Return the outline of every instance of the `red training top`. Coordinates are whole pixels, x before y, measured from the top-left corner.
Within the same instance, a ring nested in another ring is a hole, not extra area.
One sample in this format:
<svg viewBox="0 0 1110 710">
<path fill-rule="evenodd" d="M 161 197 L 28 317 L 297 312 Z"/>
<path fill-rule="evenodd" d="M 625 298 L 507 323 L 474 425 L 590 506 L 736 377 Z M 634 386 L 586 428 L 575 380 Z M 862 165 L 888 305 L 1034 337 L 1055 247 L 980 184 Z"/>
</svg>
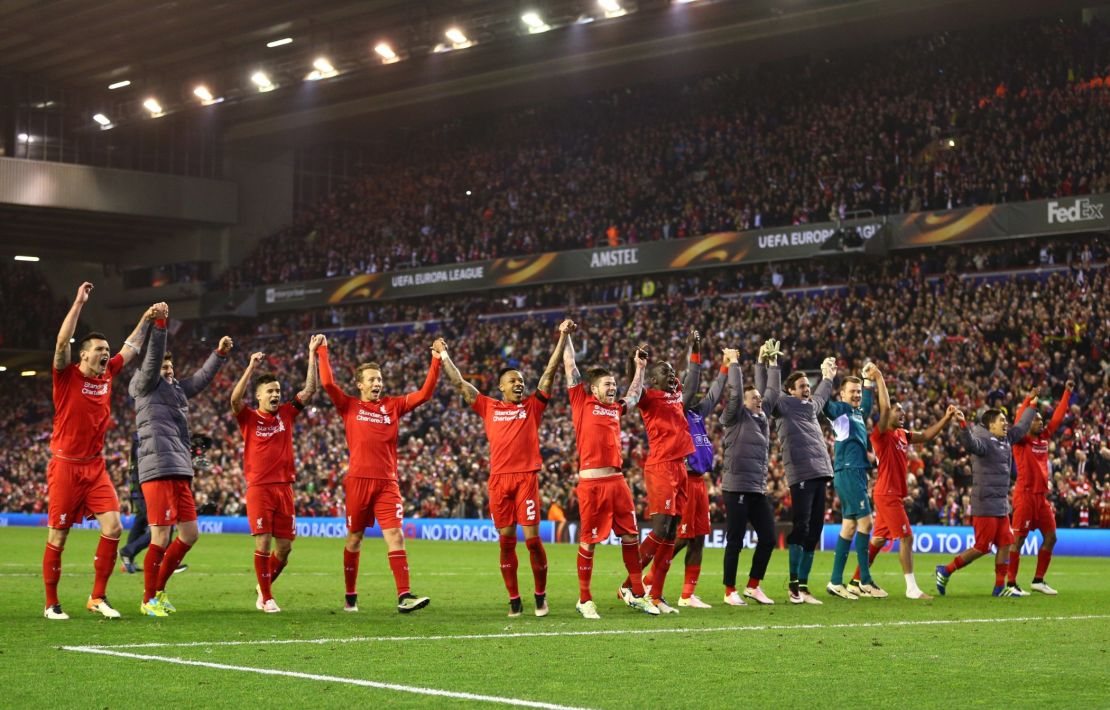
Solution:
<svg viewBox="0 0 1110 710">
<path fill-rule="evenodd" d="M 625 401 L 619 400 L 611 405 L 602 404 L 592 393 L 587 390 L 584 381 L 568 389 L 577 442 L 579 470 L 609 467 L 620 469 L 623 461 L 620 434 L 620 418 L 626 409 Z"/>
<path fill-rule="evenodd" d="M 1015 494 L 1045 495 L 1049 492 L 1048 447 L 1049 440 L 1059 428 L 1068 410 L 1071 391 L 1066 389 L 1054 412 L 1050 422 L 1046 425 L 1038 437 L 1028 435 L 1012 445 L 1017 471 Z M 1030 403 L 1026 399 L 1017 411 L 1016 418 L 1020 419 L 1023 412 Z"/>
<path fill-rule="evenodd" d="M 548 393 L 537 391 L 517 405 L 479 394 L 472 406 L 473 410 L 483 418 L 490 449 L 490 475 L 536 472 L 542 467 L 538 434 L 541 419 L 549 400 Z"/>
<path fill-rule="evenodd" d="M 878 473 L 874 488 L 874 496 L 885 495 L 903 498 L 908 495 L 907 479 L 908 439 L 905 429 L 897 428 L 883 433 L 875 426 L 870 435 L 871 444 L 878 460 Z"/>
<path fill-rule="evenodd" d="M 649 453 L 644 465 L 648 466 L 669 461 L 681 460 L 695 451 L 682 401 L 682 388 L 678 388 L 673 392 L 645 387 L 637 405 L 642 414 L 648 437 Z"/>
<path fill-rule="evenodd" d="M 281 404 L 274 415 L 255 409 L 245 407 L 235 416 L 245 441 L 244 456 L 244 475 L 249 486 L 292 483 L 295 478 L 295 469 L 293 445 L 293 421 L 305 407 L 295 396 L 292 401 Z"/>
<path fill-rule="evenodd" d="M 440 373 L 441 361 L 433 356 L 430 368 L 423 386 L 419 391 L 400 397 L 383 397 L 376 401 L 366 401 L 347 395 L 335 383 L 327 348 L 322 346 L 317 350 L 322 385 L 344 421 L 346 437 L 350 455 L 347 475 L 351 477 L 397 480 L 397 454 L 399 418 L 431 399 Z"/>
<path fill-rule="evenodd" d="M 102 455 L 105 434 L 111 422 L 110 406 L 112 378 L 120 372 L 124 364 L 123 355 L 117 354 L 109 359 L 104 376 L 85 377 L 77 364 L 70 364 L 61 370 L 53 369 L 53 400 L 55 408 L 54 424 L 50 447 L 52 454 L 68 459 L 85 460 L 94 459 Z"/>
</svg>

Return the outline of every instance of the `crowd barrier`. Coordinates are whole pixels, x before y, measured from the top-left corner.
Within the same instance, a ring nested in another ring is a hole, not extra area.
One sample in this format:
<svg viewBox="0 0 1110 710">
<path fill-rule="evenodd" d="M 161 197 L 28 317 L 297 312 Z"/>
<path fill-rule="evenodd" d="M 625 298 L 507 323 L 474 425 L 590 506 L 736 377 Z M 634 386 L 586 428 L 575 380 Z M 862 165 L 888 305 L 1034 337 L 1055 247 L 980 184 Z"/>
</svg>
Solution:
<svg viewBox="0 0 1110 710">
<path fill-rule="evenodd" d="M 498 532 L 490 520 L 479 519 L 413 518 L 404 521 L 403 526 L 406 538 L 420 540 L 498 542 Z M 919 553 L 955 554 L 971 546 L 974 539 L 973 529 L 968 526 L 915 526 L 914 531 L 914 552 Z M 1054 551 L 1057 555 L 1096 557 L 1110 557 L 1110 529 L 1085 529 L 1063 528 L 1057 531 L 1057 541 Z M 302 518 L 296 521 L 297 536 L 341 538 L 347 535 L 345 519 L 336 517 L 318 518 Z M 202 534 L 249 534 L 250 528 L 246 517 L 199 516 L 198 526 Z M 46 527 L 46 514 L 0 513 L 0 527 Z M 706 539 L 706 547 L 724 548 L 726 539 L 724 524 L 714 524 Z M 825 524 L 819 549 L 828 550 L 835 548 L 840 525 Z M 1024 543 L 1021 553 L 1032 555 L 1038 552 L 1043 540 L 1040 532 L 1033 532 Z M 540 538 L 546 542 L 555 542 L 556 527 L 552 521 L 540 521 Z M 779 523 L 776 530 L 776 547 L 783 548 L 790 527 L 788 523 Z M 577 524 L 569 522 L 562 541 L 576 540 Z M 750 528 L 745 535 L 744 548 L 755 547 L 756 535 Z M 381 537 L 381 529 L 376 525 L 366 530 L 366 537 Z M 96 521 L 90 520 L 73 527 L 80 529 L 97 529 Z M 618 537 L 611 535 L 604 544 L 619 544 Z M 899 543 L 889 542 L 885 550 L 897 551 Z M 130 528 L 131 516 L 123 516 L 123 527 Z M 648 527 L 641 528 L 642 537 L 647 535 Z M 518 528 L 518 537 L 523 537 L 523 531 Z"/>
</svg>

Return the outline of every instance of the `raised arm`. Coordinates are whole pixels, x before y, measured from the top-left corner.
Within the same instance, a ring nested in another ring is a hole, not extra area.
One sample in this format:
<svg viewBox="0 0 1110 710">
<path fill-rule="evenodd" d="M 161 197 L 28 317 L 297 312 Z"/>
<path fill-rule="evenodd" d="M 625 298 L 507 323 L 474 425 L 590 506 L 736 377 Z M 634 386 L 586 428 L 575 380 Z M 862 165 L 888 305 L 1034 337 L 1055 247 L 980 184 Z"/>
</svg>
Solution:
<svg viewBox="0 0 1110 710">
<path fill-rule="evenodd" d="M 955 405 L 949 405 L 944 415 L 941 419 L 925 430 L 921 432 L 910 432 L 908 436 L 909 443 L 914 444 L 925 443 L 934 439 L 948 426 L 955 417 L 957 409 Z"/>
<path fill-rule="evenodd" d="M 727 427 L 735 425 L 739 419 L 740 409 L 743 405 L 743 392 L 744 388 L 742 371 L 738 363 L 730 362 L 727 369 L 728 373 L 727 378 L 728 398 L 724 413 L 721 418 L 722 425 Z"/>
<path fill-rule="evenodd" d="M 232 391 L 231 398 L 231 410 L 232 414 L 237 416 L 244 407 L 243 399 L 250 381 L 257 367 L 265 357 L 265 354 L 261 352 L 256 352 L 251 355 L 246 368 L 238 381 Z"/>
<path fill-rule="evenodd" d="M 159 309 L 156 313 L 156 319 L 145 340 L 145 351 L 139 371 L 134 375 L 130 383 L 129 390 L 130 395 L 134 398 L 148 394 L 155 389 L 161 376 L 161 368 L 166 349 L 167 331 L 166 320 Z"/>
<path fill-rule="evenodd" d="M 634 356 L 636 364 L 636 371 L 625 395 L 622 399 L 627 409 L 631 409 L 636 406 L 642 394 L 644 377 L 647 360 L 643 352 L 637 349 Z"/>
<path fill-rule="evenodd" d="M 473 405 L 479 394 L 477 388 L 463 378 L 457 367 L 450 358 L 445 341 L 438 339 L 433 343 L 433 353 L 442 366 L 442 370 L 448 380 L 459 392 L 468 405 Z"/>
<path fill-rule="evenodd" d="M 70 342 L 74 337 L 77 324 L 84 305 L 88 300 L 94 286 L 89 282 L 83 282 L 78 288 L 73 302 L 59 329 L 53 361 L 53 368 L 59 371 L 65 368 L 70 364 L 71 356 L 71 346 Z"/>
<path fill-rule="evenodd" d="M 871 375 L 875 382 L 880 414 L 879 418 L 878 429 L 881 432 L 889 432 L 891 428 L 888 424 L 888 420 L 891 409 L 891 403 L 888 389 L 885 383 L 885 379 L 883 375 L 878 369 L 872 365 Z"/>
<path fill-rule="evenodd" d="M 683 404 L 684 410 L 690 410 L 694 408 L 694 402 L 700 386 L 701 363 L 700 334 L 696 329 L 691 329 L 686 340 L 688 356 L 687 365 L 682 382 L 683 394 Z"/>
<path fill-rule="evenodd" d="M 971 429 L 973 427 L 967 422 L 963 412 L 957 409 L 955 415 L 956 421 L 960 424 L 959 436 L 961 443 L 967 450 L 976 455 L 982 456 L 987 454 L 987 446 L 984 440 L 973 436 Z"/>
<path fill-rule="evenodd" d="M 563 352 L 563 357 L 564 369 L 567 380 L 567 388 L 575 386 L 581 382 L 581 376 L 575 360 L 576 355 L 569 333 Z"/>
<path fill-rule="evenodd" d="M 1039 387 L 1034 387 L 1027 396 L 1024 403 L 1025 409 L 1016 423 L 1007 431 L 1007 437 L 1010 442 L 1018 442 L 1025 438 L 1029 431 L 1036 413 L 1036 409 L 1033 405 L 1039 394 Z"/>
<path fill-rule="evenodd" d="M 550 394 L 554 383 L 554 379 L 560 362 L 564 357 L 564 353 L 567 348 L 570 333 L 576 329 L 576 324 L 567 318 L 559 325 L 559 340 L 549 359 L 537 385 L 537 389 L 546 394 Z"/>
<path fill-rule="evenodd" d="M 155 318 L 164 319 L 168 318 L 168 306 L 165 302 L 152 305 L 148 310 L 144 312 L 133 330 L 124 341 L 119 353 L 125 365 L 135 358 L 141 350 L 141 344 L 145 338 L 147 330 Z M 160 361 L 158 365 L 160 370 Z"/>
<path fill-rule="evenodd" d="M 437 355 L 435 346 L 441 343 L 444 354 L 446 350 L 446 345 L 441 338 L 433 342 L 431 363 L 424 383 L 418 391 L 406 394 L 402 403 L 401 414 L 406 413 L 427 402 L 432 398 L 442 367 L 443 361 Z"/>
<path fill-rule="evenodd" d="M 818 411 L 824 410 L 826 405 L 831 397 L 833 390 L 833 383 L 837 373 L 837 368 L 835 358 L 829 357 L 821 364 L 822 379 L 814 390 L 812 396 L 815 406 Z"/>
<path fill-rule="evenodd" d="M 1074 388 L 1074 381 L 1068 380 L 1065 385 L 1065 389 L 1049 423 L 1045 430 L 1045 436 L 1051 438 L 1059 428 L 1063 421 L 1069 409 L 1071 394 Z"/>
<path fill-rule="evenodd" d="M 729 366 L 733 363 L 738 363 L 739 353 L 734 349 L 725 349 L 723 363 L 708 392 L 692 409 L 704 418 L 713 411 L 719 402 L 723 393 Z"/>
<path fill-rule="evenodd" d="M 228 354 L 233 347 L 233 340 L 228 336 L 222 336 L 216 348 L 209 356 L 201 367 L 191 375 L 180 382 L 183 392 L 187 398 L 192 398 L 209 386 L 217 373 L 227 361 Z"/>
<path fill-rule="evenodd" d="M 307 372 L 305 384 L 301 391 L 297 393 L 296 398 L 302 405 L 308 403 L 315 395 L 319 388 L 319 378 L 317 368 L 317 354 L 316 350 L 325 342 L 323 335 L 318 334 L 312 336 L 309 343 Z"/>
<path fill-rule="evenodd" d="M 325 335 L 323 341 L 317 349 L 318 370 L 322 387 L 333 403 L 337 410 L 341 415 L 345 413 L 352 398 L 341 389 L 336 383 L 330 361 L 327 339 Z"/>
</svg>

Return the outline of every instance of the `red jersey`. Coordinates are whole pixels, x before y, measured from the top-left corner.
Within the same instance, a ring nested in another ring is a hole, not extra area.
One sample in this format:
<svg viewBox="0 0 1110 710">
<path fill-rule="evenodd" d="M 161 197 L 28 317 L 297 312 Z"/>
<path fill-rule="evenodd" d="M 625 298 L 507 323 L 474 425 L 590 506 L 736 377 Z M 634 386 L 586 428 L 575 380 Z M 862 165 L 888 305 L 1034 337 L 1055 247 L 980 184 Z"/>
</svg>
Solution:
<svg viewBox="0 0 1110 710">
<path fill-rule="evenodd" d="M 344 421 L 346 437 L 350 455 L 347 475 L 352 477 L 397 480 L 397 456 L 399 421 L 401 417 L 432 398 L 442 362 L 434 356 L 425 383 L 419 391 L 400 397 L 384 397 L 376 401 L 366 401 L 347 395 L 335 383 L 327 349 L 323 346 L 317 350 L 323 387 Z"/>
<path fill-rule="evenodd" d="M 586 389 L 586 383 L 582 382 L 568 389 L 577 443 L 579 470 L 611 467 L 620 469 L 622 465 L 622 450 L 620 434 L 620 417 L 627 410 L 623 400 L 619 400 L 611 405 L 603 404 L 590 392 Z"/>
<path fill-rule="evenodd" d="M 648 435 L 649 454 L 644 466 L 683 459 L 695 450 L 685 415 L 681 386 L 673 392 L 645 387 L 637 405 L 641 412 Z"/>
<path fill-rule="evenodd" d="M 54 424 L 50 447 L 53 454 L 67 459 L 82 460 L 92 459 L 102 455 L 105 434 L 111 422 L 110 406 L 111 394 L 111 381 L 122 369 L 124 362 L 122 354 L 117 354 L 109 359 L 104 376 L 85 377 L 77 364 L 70 364 L 61 370 L 53 369 L 53 398 L 55 409 Z"/>
<path fill-rule="evenodd" d="M 293 423 L 298 414 L 305 408 L 296 398 L 291 402 L 282 403 L 275 414 L 245 407 L 235 416 L 245 441 L 243 470 L 248 486 L 293 483 L 295 476 L 293 441 Z"/>
<path fill-rule="evenodd" d="M 878 472 L 873 495 L 888 495 L 903 498 L 908 495 L 907 478 L 908 442 L 906 431 L 901 428 L 881 433 L 876 426 L 870 434 L 873 449 L 878 461 Z"/>
<path fill-rule="evenodd" d="M 1028 435 L 1012 445 L 1017 472 L 1015 488 L 1016 494 L 1043 495 L 1049 492 L 1048 448 L 1049 440 L 1055 433 L 1061 424 L 1067 412 L 1070 399 L 1070 391 L 1066 389 L 1054 412 L 1051 420 L 1044 428 L 1039 436 Z M 1016 418 L 1019 420 L 1028 403 L 1024 401 L 1017 411 Z"/>
<path fill-rule="evenodd" d="M 548 394 L 538 391 L 516 405 L 479 394 L 472 406 L 473 410 L 482 417 L 490 447 L 490 476 L 503 474 L 537 472 L 542 466 L 542 460 L 540 456 L 538 432 L 541 418 L 549 400 Z"/>
</svg>

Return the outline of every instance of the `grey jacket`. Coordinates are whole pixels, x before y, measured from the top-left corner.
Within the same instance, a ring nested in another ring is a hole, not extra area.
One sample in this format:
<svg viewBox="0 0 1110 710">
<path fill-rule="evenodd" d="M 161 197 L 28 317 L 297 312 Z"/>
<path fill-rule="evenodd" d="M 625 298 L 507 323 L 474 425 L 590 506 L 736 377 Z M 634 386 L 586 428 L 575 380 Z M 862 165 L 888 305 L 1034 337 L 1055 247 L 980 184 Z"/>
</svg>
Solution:
<svg viewBox="0 0 1110 710">
<path fill-rule="evenodd" d="M 779 388 L 766 387 L 763 395 L 765 406 L 775 419 L 776 429 L 781 448 L 788 484 L 792 486 L 803 481 L 824 478 L 832 478 L 833 470 L 824 435 L 818 420 L 818 415 L 824 408 L 832 393 L 832 381 L 823 378 L 813 390 L 810 400 L 806 401 L 785 393 Z M 772 372 L 779 368 L 771 367 Z"/>
<path fill-rule="evenodd" d="M 1008 498 L 1012 461 L 1012 444 L 1024 438 L 1028 432 L 1036 412 L 1035 407 L 1027 407 L 1016 424 L 1009 429 L 1005 438 L 1000 439 L 991 435 L 988 430 L 976 424 L 960 428 L 959 434 L 962 445 L 974 456 L 972 465 L 971 515 L 982 517 L 1004 517 L 1011 512 Z"/>
<path fill-rule="evenodd" d="M 744 384 L 740 365 L 732 364 L 728 372 L 728 387 L 729 397 L 721 422 L 725 428 L 723 437 L 724 455 L 724 474 L 722 480 L 722 489 L 731 492 L 765 494 L 768 466 L 771 405 L 764 399 L 761 412 L 753 413 L 743 403 Z M 767 370 L 764 365 L 757 363 L 755 367 L 755 387 L 761 392 L 769 388 L 777 391 L 781 389 L 781 370 L 776 367 L 771 369 L 769 384 Z"/>
<path fill-rule="evenodd" d="M 187 421 L 188 406 L 187 399 L 195 396 L 209 385 L 226 359 L 213 351 L 203 366 L 186 379 L 168 382 L 161 375 L 161 368 L 166 348 L 167 329 L 155 325 L 151 328 L 140 369 L 133 375 L 129 385 L 129 394 L 134 399 L 138 437 L 138 474 L 141 482 L 170 477 L 193 477 L 193 472 L 189 429 Z"/>
</svg>

